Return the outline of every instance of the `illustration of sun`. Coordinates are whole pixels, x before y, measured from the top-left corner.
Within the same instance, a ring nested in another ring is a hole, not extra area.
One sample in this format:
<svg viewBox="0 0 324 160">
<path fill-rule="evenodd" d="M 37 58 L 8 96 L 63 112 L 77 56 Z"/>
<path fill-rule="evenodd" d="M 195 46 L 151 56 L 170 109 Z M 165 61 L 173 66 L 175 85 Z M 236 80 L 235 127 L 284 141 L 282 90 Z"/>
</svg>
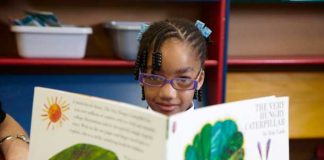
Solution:
<svg viewBox="0 0 324 160">
<path fill-rule="evenodd" d="M 44 121 L 48 121 L 47 130 L 52 124 L 52 129 L 56 128 L 55 127 L 55 125 L 62 126 L 63 122 L 64 121 L 68 120 L 68 117 L 63 113 L 69 110 L 69 103 L 68 105 L 66 101 L 63 101 L 61 97 L 58 100 L 58 97 L 50 97 L 52 98 L 47 97 L 47 104 L 44 104 L 44 106 L 43 110 L 44 114 L 40 115 L 42 116 Z"/>
</svg>

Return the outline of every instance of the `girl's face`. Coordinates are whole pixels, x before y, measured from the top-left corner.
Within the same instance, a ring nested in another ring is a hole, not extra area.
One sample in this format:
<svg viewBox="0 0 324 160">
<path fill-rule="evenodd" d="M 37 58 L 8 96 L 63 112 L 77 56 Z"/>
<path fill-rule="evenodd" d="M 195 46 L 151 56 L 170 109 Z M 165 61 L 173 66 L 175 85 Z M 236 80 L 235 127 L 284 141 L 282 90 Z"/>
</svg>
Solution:
<svg viewBox="0 0 324 160">
<path fill-rule="evenodd" d="M 156 74 L 163 76 L 168 79 L 179 78 L 189 78 L 198 80 L 198 89 L 202 86 L 204 79 L 204 72 L 200 72 L 201 68 L 200 64 L 200 60 L 197 55 L 196 50 L 192 49 L 192 47 L 185 43 L 175 38 L 170 38 L 165 41 L 161 47 L 160 51 L 162 52 L 162 62 L 160 70 Z M 194 93 L 194 90 L 189 90 L 181 91 L 174 89 L 170 83 L 166 83 L 163 87 L 155 87 L 144 85 L 145 97 L 147 101 L 149 106 L 155 111 L 162 113 L 166 115 L 171 115 L 176 113 L 185 111 L 192 106 L 192 102 Z M 152 53 L 150 53 L 148 57 L 148 65 L 147 73 L 151 73 L 152 69 Z M 199 74 L 200 73 L 199 77 L 197 77 Z"/>
</svg>

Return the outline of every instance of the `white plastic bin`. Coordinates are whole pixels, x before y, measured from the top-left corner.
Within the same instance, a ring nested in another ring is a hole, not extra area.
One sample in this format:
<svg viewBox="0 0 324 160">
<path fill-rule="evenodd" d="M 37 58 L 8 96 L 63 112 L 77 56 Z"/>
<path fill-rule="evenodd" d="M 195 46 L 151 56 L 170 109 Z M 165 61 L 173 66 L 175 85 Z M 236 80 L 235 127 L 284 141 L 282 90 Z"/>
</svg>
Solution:
<svg viewBox="0 0 324 160">
<path fill-rule="evenodd" d="M 25 58 L 72 58 L 79 59 L 85 57 L 85 51 L 87 42 L 88 34 L 92 34 L 92 29 L 89 27 L 48 27 L 26 26 L 12 26 L 11 30 L 16 33 L 16 37 L 19 55 Z"/>
<path fill-rule="evenodd" d="M 110 21 L 105 24 L 105 27 L 111 31 L 112 38 L 113 40 L 113 44 L 114 54 L 118 57 L 122 59 L 129 60 L 136 60 L 137 53 L 139 45 L 139 43 L 137 39 L 136 39 L 141 27 L 141 23 L 142 24 L 146 22 L 140 22 L 120 21 Z"/>
</svg>

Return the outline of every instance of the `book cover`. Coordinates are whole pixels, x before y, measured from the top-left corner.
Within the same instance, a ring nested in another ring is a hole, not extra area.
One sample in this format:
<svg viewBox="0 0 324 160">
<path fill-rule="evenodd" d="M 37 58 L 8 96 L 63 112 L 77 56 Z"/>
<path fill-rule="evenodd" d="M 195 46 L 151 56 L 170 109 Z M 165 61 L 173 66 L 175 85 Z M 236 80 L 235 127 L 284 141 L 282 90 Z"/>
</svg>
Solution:
<svg viewBox="0 0 324 160">
<path fill-rule="evenodd" d="M 104 159 L 111 160 L 142 160 L 146 159 L 163 160 L 237 160 L 241 159 L 252 160 L 258 159 L 263 160 L 280 159 L 289 160 L 288 135 L 288 98 L 273 96 L 209 106 L 190 112 L 183 112 L 169 117 L 156 112 L 126 103 L 63 91 L 39 87 L 35 87 L 34 95 L 29 160 L 36 160 L 79 160 L 83 159 L 92 160 Z"/>
</svg>

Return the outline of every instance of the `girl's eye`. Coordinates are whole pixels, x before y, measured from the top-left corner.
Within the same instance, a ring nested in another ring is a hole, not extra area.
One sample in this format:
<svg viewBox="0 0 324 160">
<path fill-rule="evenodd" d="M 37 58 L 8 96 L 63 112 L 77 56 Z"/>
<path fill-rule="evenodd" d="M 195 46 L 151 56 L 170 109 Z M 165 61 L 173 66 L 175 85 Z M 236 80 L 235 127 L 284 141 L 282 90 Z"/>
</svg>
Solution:
<svg viewBox="0 0 324 160">
<path fill-rule="evenodd" d="M 185 79 L 183 79 L 177 80 L 181 83 L 191 83 L 193 81 L 191 79 L 187 78 Z"/>
<path fill-rule="evenodd" d="M 160 78 L 156 76 L 152 76 L 151 75 L 150 80 L 159 80 Z"/>
<path fill-rule="evenodd" d="M 177 78 L 191 79 L 193 79 L 191 77 L 187 76 L 181 76 Z"/>
</svg>

